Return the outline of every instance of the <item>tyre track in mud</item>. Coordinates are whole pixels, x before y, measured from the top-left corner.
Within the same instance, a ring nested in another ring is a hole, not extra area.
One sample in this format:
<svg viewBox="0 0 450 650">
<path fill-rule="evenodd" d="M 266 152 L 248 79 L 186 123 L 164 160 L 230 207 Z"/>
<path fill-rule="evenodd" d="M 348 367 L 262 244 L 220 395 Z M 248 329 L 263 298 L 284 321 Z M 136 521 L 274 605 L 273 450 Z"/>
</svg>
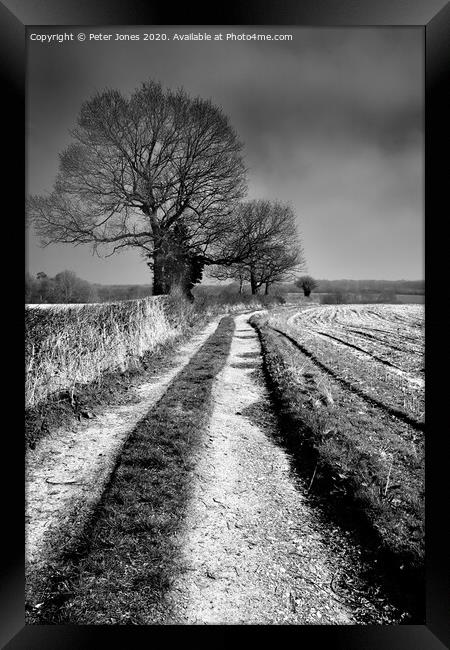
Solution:
<svg viewBox="0 0 450 650">
<path fill-rule="evenodd" d="M 328 338 L 341 344 L 346 347 L 354 349 L 383 364 L 393 368 L 399 370 L 403 373 L 402 369 L 393 363 L 378 356 L 365 349 L 362 348 L 356 345 L 329 333 L 317 330 L 308 330 L 313 334 L 317 334 L 324 337 Z"/>
<path fill-rule="evenodd" d="M 340 384 L 345 388 L 357 395 L 368 403 L 379 408 L 390 415 L 399 419 L 409 425 L 416 430 L 423 432 L 425 428 L 425 424 L 410 417 L 404 412 L 389 406 L 369 395 L 350 382 L 337 374 L 330 368 L 324 364 L 311 352 L 294 338 L 282 331 L 269 325 L 272 330 L 285 338 L 298 349 L 316 365 L 321 370 Z"/>
<path fill-rule="evenodd" d="M 359 352 L 378 362 L 391 368 L 393 372 L 394 372 L 403 378 L 408 382 L 423 387 L 424 383 L 423 379 L 414 377 L 409 373 L 393 363 L 356 345 L 338 337 L 322 331 L 315 331 L 311 330 L 311 333 L 320 335 L 338 343 L 346 347 L 354 349 Z"/>
<path fill-rule="evenodd" d="M 348 332 L 350 332 L 363 339 L 369 339 L 374 341 L 380 344 L 385 347 L 389 347 L 394 350 L 404 353 L 408 349 L 404 347 L 399 347 L 386 340 L 388 332 L 385 330 L 370 329 L 370 332 L 362 331 L 361 332 L 362 326 L 360 326 L 361 329 L 346 328 Z M 407 340 L 412 342 L 417 345 L 417 341 L 415 339 L 402 336 L 396 334 L 396 338 L 400 340 Z M 379 337 L 375 336 L 372 332 L 379 332 L 385 336 Z"/>
</svg>

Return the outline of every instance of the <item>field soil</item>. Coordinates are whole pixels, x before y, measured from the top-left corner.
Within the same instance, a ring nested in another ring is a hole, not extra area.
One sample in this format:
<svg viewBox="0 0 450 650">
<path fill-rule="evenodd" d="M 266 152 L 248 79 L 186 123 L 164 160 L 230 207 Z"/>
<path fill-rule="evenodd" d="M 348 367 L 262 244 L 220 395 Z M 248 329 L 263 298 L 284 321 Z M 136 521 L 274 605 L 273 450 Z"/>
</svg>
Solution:
<svg viewBox="0 0 450 650">
<path fill-rule="evenodd" d="M 421 305 L 380 305 L 309 306 L 295 310 L 276 310 L 252 321 L 260 334 L 268 377 L 280 411 L 287 424 L 288 443 L 300 464 L 310 457 L 310 462 L 317 467 L 314 492 L 322 494 L 332 510 L 357 521 L 354 533 L 365 538 L 364 546 L 376 554 L 369 563 L 381 570 L 394 600 L 409 611 L 413 620 L 423 621 L 424 565 L 424 368 L 423 347 L 424 313 Z"/>
<path fill-rule="evenodd" d="M 124 404 L 99 410 L 87 418 L 68 426 L 57 428 L 41 439 L 33 450 L 27 450 L 26 461 L 26 524 L 25 528 L 26 546 L 27 584 L 31 584 L 33 574 L 44 569 L 60 551 L 61 547 L 82 528 L 101 496 L 126 440 L 132 430 L 164 393 L 170 383 L 201 347 L 218 325 L 215 319 L 176 352 L 169 369 L 152 377 L 150 381 L 145 381 L 133 386 Z"/>
</svg>

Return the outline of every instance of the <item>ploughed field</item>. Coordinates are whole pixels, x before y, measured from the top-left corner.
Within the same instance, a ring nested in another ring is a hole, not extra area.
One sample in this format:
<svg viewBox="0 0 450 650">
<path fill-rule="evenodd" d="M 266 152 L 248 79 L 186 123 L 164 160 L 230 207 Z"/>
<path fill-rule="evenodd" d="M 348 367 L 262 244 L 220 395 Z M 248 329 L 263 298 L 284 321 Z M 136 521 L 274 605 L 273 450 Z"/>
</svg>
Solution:
<svg viewBox="0 0 450 650">
<path fill-rule="evenodd" d="M 424 421 L 424 309 L 422 305 L 355 305 L 351 306 L 331 306 L 315 307 L 298 312 L 285 320 L 285 332 L 294 331 L 294 337 L 315 359 L 323 364 L 325 370 L 348 382 L 349 386 L 373 399 L 388 411 L 397 411 L 419 427 Z"/>
<path fill-rule="evenodd" d="M 423 565 L 424 540 L 424 305 L 361 304 L 357 305 L 314 305 L 301 308 L 277 310 L 253 319 L 260 334 L 268 374 L 284 410 L 293 423 L 294 437 L 311 448 L 317 461 L 317 477 L 326 476 L 332 490 L 350 496 L 376 532 L 382 548 L 394 554 L 400 568 L 419 568 Z"/>
</svg>

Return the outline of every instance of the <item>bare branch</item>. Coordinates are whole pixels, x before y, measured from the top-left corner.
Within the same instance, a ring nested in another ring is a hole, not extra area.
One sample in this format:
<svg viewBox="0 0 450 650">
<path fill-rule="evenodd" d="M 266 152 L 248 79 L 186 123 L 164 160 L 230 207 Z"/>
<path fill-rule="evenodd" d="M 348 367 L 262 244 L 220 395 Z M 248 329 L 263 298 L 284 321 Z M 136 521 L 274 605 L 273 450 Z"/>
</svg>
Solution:
<svg viewBox="0 0 450 650">
<path fill-rule="evenodd" d="M 263 285 L 269 286 L 274 283 L 292 279 L 305 265 L 303 250 L 297 229 L 295 215 L 291 207 L 277 201 L 257 200 L 243 203 L 238 210 L 237 227 L 231 234 L 228 246 L 234 249 L 236 261 L 227 264 L 225 256 L 223 261 L 216 260 L 216 265 L 208 273 L 220 280 L 231 279 L 250 282 L 254 293 Z"/>
<path fill-rule="evenodd" d="M 98 254 L 110 255 L 126 247 L 139 248 L 150 254 L 160 246 L 159 240 L 182 224 L 187 249 L 202 255 L 205 263 L 215 259 L 228 260 L 233 256 L 225 241 L 235 214 L 234 209 L 246 192 L 246 172 L 241 155 L 242 145 L 224 113 L 208 100 L 190 98 L 183 90 L 176 91 L 164 90 L 160 84 L 150 81 L 143 84 L 127 98 L 115 89 L 99 92 L 82 105 L 75 128 L 71 132 L 74 141 L 60 156 L 60 166 L 53 191 L 48 197 L 38 196 L 30 197 L 27 211 L 44 246 L 52 243 L 87 244 Z"/>
</svg>

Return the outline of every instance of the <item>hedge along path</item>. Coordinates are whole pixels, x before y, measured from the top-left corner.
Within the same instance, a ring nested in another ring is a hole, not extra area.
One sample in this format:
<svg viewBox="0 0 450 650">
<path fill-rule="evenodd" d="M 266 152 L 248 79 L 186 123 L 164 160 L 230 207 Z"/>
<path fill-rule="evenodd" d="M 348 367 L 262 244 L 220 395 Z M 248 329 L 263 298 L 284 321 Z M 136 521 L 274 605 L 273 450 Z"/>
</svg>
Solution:
<svg viewBox="0 0 450 650">
<path fill-rule="evenodd" d="M 71 428 L 56 430 L 41 440 L 34 451 L 27 450 L 26 465 L 26 562 L 27 586 L 31 586 L 33 573 L 41 572 L 60 553 L 62 544 L 66 544 L 74 536 L 78 535 L 101 496 L 126 439 L 138 422 L 161 397 L 179 372 L 185 367 L 217 327 L 219 319 L 215 319 L 177 351 L 172 368 L 134 389 L 138 399 L 137 403 L 114 407 L 97 414 L 95 420 L 83 421 Z"/>
<path fill-rule="evenodd" d="M 193 494 L 189 504 L 182 540 L 182 572 L 173 583 L 169 596 L 175 612 L 169 622 L 188 624 L 345 624 L 356 622 L 351 609 L 337 598 L 330 587 L 336 572 L 342 569 L 327 543 L 327 535 L 334 534 L 320 523 L 306 500 L 306 491 L 295 483 L 288 455 L 275 441 L 277 423 L 263 379 L 260 344 L 256 333 L 248 322 L 248 315 L 236 316 L 236 327 L 227 364 L 214 381 L 213 398 L 214 406 L 207 434 L 200 445 L 196 459 Z"/>
<path fill-rule="evenodd" d="M 35 596 L 41 600 L 28 605 L 28 623 L 114 624 L 119 623 L 145 624 L 159 622 L 168 614 L 164 594 L 170 582 L 177 550 L 177 534 L 189 494 L 191 459 L 209 419 L 211 408 L 211 391 L 214 378 L 226 361 L 235 324 L 231 317 L 224 317 L 214 331 L 170 384 L 162 397 L 137 425 L 124 446 L 119 460 L 83 540 L 69 547 L 53 565 L 46 583 Z"/>
</svg>

